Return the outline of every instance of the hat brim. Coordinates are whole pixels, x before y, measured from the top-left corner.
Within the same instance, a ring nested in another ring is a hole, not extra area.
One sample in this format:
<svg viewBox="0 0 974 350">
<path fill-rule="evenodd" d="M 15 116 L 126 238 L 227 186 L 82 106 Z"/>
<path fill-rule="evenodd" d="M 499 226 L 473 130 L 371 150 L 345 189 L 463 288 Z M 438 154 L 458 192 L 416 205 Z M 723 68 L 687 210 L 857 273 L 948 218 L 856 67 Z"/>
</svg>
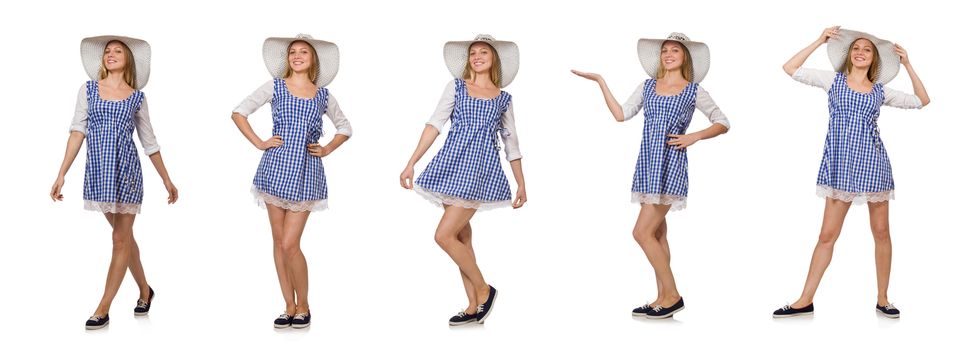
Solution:
<svg viewBox="0 0 974 350">
<path fill-rule="evenodd" d="M 827 43 L 827 50 L 830 61 L 835 71 L 840 72 L 847 58 L 849 46 L 856 40 L 863 38 L 871 41 L 876 48 L 878 54 L 873 57 L 879 59 L 879 73 L 876 81 L 885 84 L 891 81 L 898 73 L 900 65 L 900 58 L 896 53 L 892 42 L 878 38 L 867 33 L 844 29 L 840 29 L 838 35 L 829 39 Z"/>
<path fill-rule="evenodd" d="M 277 37 L 270 37 L 265 40 L 263 46 L 263 54 L 265 65 L 273 78 L 282 78 L 288 66 L 287 56 L 289 47 L 293 41 L 303 41 L 307 42 L 315 49 L 318 60 L 318 76 L 315 83 L 319 87 L 327 86 L 336 76 L 339 68 L 339 53 L 338 46 L 331 42 L 306 38 L 301 38 L 291 37 L 287 38 Z"/>
<path fill-rule="evenodd" d="M 710 54 L 709 47 L 705 44 L 701 42 L 689 41 L 670 39 L 649 39 L 643 38 L 638 41 L 637 46 L 637 52 L 641 63 L 644 69 L 649 76 L 656 79 L 660 62 L 661 48 L 664 42 L 669 41 L 679 42 L 685 46 L 689 52 L 693 62 L 693 83 L 700 83 L 708 73 L 710 64 Z"/>
<path fill-rule="evenodd" d="M 135 66 L 135 86 L 131 87 L 137 90 L 141 90 L 147 83 L 150 73 L 151 49 L 149 44 L 145 40 L 121 36 L 107 35 L 105 36 L 89 37 L 82 40 L 80 46 L 80 52 L 83 66 L 89 78 L 96 81 L 100 79 L 100 71 L 104 54 L 105 48 L 109 42 L 116 41 L 124 43 L 132 53 Z"/>
<path fill-rule="evenodd" d="M 464 70 L 467 64 L 469 55 L 469 48 L 473 43 L 482 42 L 492 46 L 499 56 L 501 76 L 501 82 L 499 88 L 505 87 L 513 81 L 518 72 L 519 66 L 519 51 L 518 47 L 515 43 L 508 41 L 500 41 L 494 40 L 490 41 L 474 40 L 467 41 L 450 41 L 444 44 L 443 54 L 446 65 L 451 74 L 456 78 L 463 78 Z"/>
</svg>

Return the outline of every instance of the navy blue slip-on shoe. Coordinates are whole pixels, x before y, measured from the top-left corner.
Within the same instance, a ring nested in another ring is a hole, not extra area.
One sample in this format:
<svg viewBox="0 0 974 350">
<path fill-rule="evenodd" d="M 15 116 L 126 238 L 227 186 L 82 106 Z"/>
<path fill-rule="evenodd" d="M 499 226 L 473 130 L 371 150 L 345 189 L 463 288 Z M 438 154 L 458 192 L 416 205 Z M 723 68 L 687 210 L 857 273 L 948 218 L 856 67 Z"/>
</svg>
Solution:
<svg viewBox="0 0 974 350">
<path fill-rule="evenodd" d="M 306 313 L 299 313 L 294 316 L 291 323 L 291 328 L 304 328 L 309 326 L 311 321 L 311 317 L 310 312 Z"/>
<path fill-rule="evenodd" d="M 807 306 L 802 308 L 793 308 L 789 305 L 786 305 L 780 308 L 773 312 L 773 318 L 781 318 L 810 315 L 813 315 L 814 309 L 813 303 Z"/>
<path fill-rule="evenodd" d="M 476 317 L 478 323 L 483 323 L 484 321 L 489 315 L 493 308 L 493 305 L 497 295 L 497 291 L 493 286 L 489 286 L 490 290 L 489 293 L 488 298 L 485 303 L 478 306 Z"/>
<path fill-rule="evenodd" d="M 108 325 L 109 321 L 109 315 L 107 314 L 103 316 L 97 315 L 91 316 L 86 322 L 85 328 L 88 330 L 100 329 Z"/>
<path fill-rule="evenodd" d="M 652 312 L 653 307 L 647 301 L 647 303 L 643 305 L 632 310 L 632 316 L 646 316 L 651 310 Z"/>
<path fill-rule="evenodd" d="M 450 326 L 457 326 L 471 323 L 477 321 L 477 313 L 471 314 L 467 314 L 465 311 L 461 311 L 456 315 L 450 318 L 449 323 Z"/>
<path fill-rule="evenodd" d="M 652 319 L 659 319 L 671 317 L 676 313 L 684 309 L 684 302 L 682 296 L 676 303 L 668 307 L 664 307 L 660 305 L 654 307 L 648 312 L 647 312 L 645 317 Z"/>
<path fill-rule="evenodd" d="M 900 318 L 900 312 L 893 304 L 889 304 L 884 306 L 877 304 L 876 307 L 876 311 L 889 318 Z"/>
<path fill-rule="evenodd" d="M 274 321 L 274 327 L 277 328 L 286 328 L 291 326 L 294 317 L 295 316 L 284 313 L 279 316 Z"/>
<path fill-rule="evenodd" d="M 140 298 L 137 302 L 137 306 L 134 309 L 134 314 L 137 316 L 142 316 L 147 315 L 151 306 L 152 301 L 154 298 L 154 291 L 150 286 L 150 294 L 149 299 L 150 300 L 146 301 Z"/>
</svg>

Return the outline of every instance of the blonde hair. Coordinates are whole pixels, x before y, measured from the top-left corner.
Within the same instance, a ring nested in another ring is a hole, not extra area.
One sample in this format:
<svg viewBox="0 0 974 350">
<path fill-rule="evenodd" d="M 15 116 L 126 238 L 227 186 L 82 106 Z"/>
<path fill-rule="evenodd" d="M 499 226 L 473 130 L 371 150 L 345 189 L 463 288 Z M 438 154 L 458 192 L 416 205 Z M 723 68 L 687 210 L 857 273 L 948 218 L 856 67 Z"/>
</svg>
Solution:
<svg viewBox="0 0 974 350">
<path fill-rule="evenodd" d="M 501 87 L 501 64 L 496 49 L 491 45 L 485 42 L 478 41 L 471 44 L 468 48 L 468 58 L 464 70 L 463 79 L 470 79 L 475 77 L 473 69 L 470 65 L 469 60 L 469 51 L 472 46 L 479 43 L 482 43 L 489 47 L 492 53 L 492 61 L 489 73 L 491 82 L 497 87 Z"/>
<path fill-rule="evenodd" d="M 693 74 L 693 65 L 692 58 L 688 49 L 681 43 L 677 41 L 668 40 L 663 43 L 660 48 L 670 42 L 675 43 L 680 46 L 683 51 L 684 55 L 684 59 L 680 69 L 682 77 L 686 80 L 692 82 Z M 660 55 L 660 60 L 656 75 L 657 79 L 663 78 L 667 72 L 663 64 L 662 59 L 662 55 Z"/>
<path fill-rule="evenodd" d="M 852 41 L 846 51 L 846 58 L 841 69 L 847 76 L 850 73 L 853 66 L 852 62 L 851 51 L 856 42 L 862 39 L 869 43 L 873 50 L 872 60 L 867 71 L 867 79 L 871 82 L 875 83 L 876 79 L 878 79 L 880 64 L 880 56 L 877 48 L 873 42 L 866 38 L 858 38 Z"/>
<path fill-rule="evenodd" d="M 105 48 L 106 48 L 113 43 L 117 43 L 122 47 L 125 58 L 125 65 L 123 68 L 123 81 L 131 87 L 136 89 L 136 76 L 135 59 L 129 47 L 123 42 L 117 40 L 113 40 L 106 43 Z M 104 53 L 100 64 L 99 75 L 99 79 L 105 79 L 108 75 L 108 71 L 105 66 L 104 57 Z"/>
<path fill-rule="evenodd" d="M 296 43 L 303 43 L 307 45 L 312 50 L 310 50 L 313 63 L 308 69 L 308 77 L 312 82 L 317 84 L 317 80 L 319 72 L 319 61 L 317 53 L 315 48 L 309 43 L 303 40 L 295 40 L 288 45 L 287 55 L 289 55 L 291 47 Z M 294 73 L 288 61 L 286 65 L 285 71 L 283 77 L 287 78 L 291 77 Z"/>
</svg>

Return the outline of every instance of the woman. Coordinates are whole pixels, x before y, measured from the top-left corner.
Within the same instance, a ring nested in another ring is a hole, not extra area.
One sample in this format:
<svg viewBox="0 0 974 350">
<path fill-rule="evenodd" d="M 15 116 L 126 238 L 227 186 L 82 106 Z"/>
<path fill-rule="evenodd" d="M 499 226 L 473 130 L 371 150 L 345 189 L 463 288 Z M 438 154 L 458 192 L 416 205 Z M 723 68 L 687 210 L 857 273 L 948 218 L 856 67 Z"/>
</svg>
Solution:
<svg viewBox="0 0 974 350">
<path fill-rule="evenodd" d="M 423 131 L 418 145 L 400 176 L 400 184 L 404 188 L 413 190 L 445 211 L 435 231 L 435 241 L 459 267 L 469 305 L 448 321 L 451 327 L 474 322 L 483 323 L 490 313 L 498 291 L 486 283 L 476 262 L 472 245 L 472 229 L 469 221 L 476 211 L 508 206 L 519 209 L 527 199 L 510 94 L 500 89 L 511 83 L 518 71 L 518 49 L 515 43 L 495 40 L 491 36 L 481 34 L 471 41 L 454 41 L 445 43 L 444 54 L 447 66 L 455 79 L 447 84 L 437 108 Z M 452 122 L 447 138 L 442 148 L 413 183 L 414 166 L 430 147 L 448 119 Z M 519 187 L 512 203 L 509 183 L 500 165 L 498 138 L 504 143 L 506 155 Z"/>
<path fill-rule="evenodd" d="M 142 91 L 149 77 L 150 47 L 146 41 L 120 36 L 87 37 L 81 41 L 82 62 L 91 80 L 82 85 L 78 94 L 76 110 L 61 167 L 50 193 L 52 200 L 63 201 L 61 192 L 66 174 L 77 155 L 83 142 L 87 138 L 86 166 L 83 197 L 86 209 L 103 213 L 112 228 L 113 252 L 103 296 L 93 315 L 86 322 L 86 329 L 99 329 L 108 325 L 110 306 L 128 269 L 140 288 L 140 296 L 134 309 L 135 315 L 147 315 L 155 294 L 146 279 L 137 244 L 133 235 L 133 225 L 136 215 L 140 213 L 143 196 L 143 183 L 141 166 L 137 150 L 132 138 L 133 130 L 138 132 L 140 142 L 168 191 L 168 204 L 174 204 L 178 198 L 178 191 L 171 181 L 163 161 L 149 118 L 148 106 Z"/>
<path fill-rule="evenodd" d="M 691 41 L 683 33 L 672 33 L 667 39 L 640 39 L 637 46 L 640 59 L 650 78 L 639 85 L 624 105 L 620 105 L 609 90 L 603 78 L 598 74 L 573 71 L 577 75 L 598 82 L 609 110 L 617 121 L 622 122 L 631 119 L 641 108 L 644 112 L 643 135 L 632 186 L 632 202 L 640 204 L 641 209 L 633 231 L 634 238 L 641 247 L 654 269 L 657 283 L 657 299 L 633 310 L 632 315 L 656 319 L 670 317 L 684 308 L 684 302 L 678 291 L 670 265 L 670 253 L 665 216 L 669 211 L 685 209 L 688 185 L 686 148 L 701 140 L 712 138 L 729 131 L 730 123 L 700 84 L 709 69 L 709 49 L 704 43 Z M 713 125 L 703 130 L 685 134 L 695 108 L 708 116 Z"/>
<path fill-rule="evenodd" d="M 812 301 L 817 288 L 831 259 L 833 248 L 850 205 L 867 203 L 875 244 L 878 290 L 876 310 L 885 317 L 898 318 L 900 311 L 889 302 L 887 293 L 891 266 L 891 243 L 889 235 L 889 200 L 893 199 L 893 182 L 890 164 L 885 148 L 880 138 L 877 122 L 882 105 L 904 108 L 921 108 L 930 102 L 928 95 L 912 66 L 905 50 L 900 46 L 865 33 L 841 29 L 837 26 L 825 29 L 817 39 L 784 64 L 783 69 L 795 80 L 824 89 L 828 93 L 830 110 L 829 127 L 817 182 L 817 194 L 825 198 L 825 210 L 820 236 L 814 252 L 803 292 L 799 300 L 774 311 L 773 317 L 786 317 L 812 314 L 814 309 Z M 828 42 L 828 52 L 834 71 L 815 70 L 802 67 L 807 58 L 820 46 Z M 913 86 L 914 96 L 885 87 L 898 72 L 900 63 L 906 68 Z"/>
<path fill-rule="evenodd" d="M 263 46 L 265 64 L 273 78 L 258 89 L 233 110 L 232 119 L 247 140 L 263 153 L 251 190 L 257 203 L 268 211 L 274 246 L 274 259 L 280 285 L 287 309 L 273 322 L 276 328 L 303 328 L 309 326 L 311 319 L 308 300 L 308 275 L 306 259 L 300 248 L 300 240 L 310 212 L 327 209 L 327 186 L 321 158 L 330 154 L 351 137 L 351 126 L 339 107 L 336 99 L 325 87 L 337 75 L 339 53 L 336 45 L 327 41 L 315 40 L 306 34 L 292 38 L 267 38 Z M 267 102 L 272 104 L 273 136 L 265 140 L 260 138 L 253 130 L 247 117 Z M 317 142 L 322 135 L 322 114 L 328 116 L 337 129 L 336 134 L 328 144 L 322 146 Z"/>
</svg>

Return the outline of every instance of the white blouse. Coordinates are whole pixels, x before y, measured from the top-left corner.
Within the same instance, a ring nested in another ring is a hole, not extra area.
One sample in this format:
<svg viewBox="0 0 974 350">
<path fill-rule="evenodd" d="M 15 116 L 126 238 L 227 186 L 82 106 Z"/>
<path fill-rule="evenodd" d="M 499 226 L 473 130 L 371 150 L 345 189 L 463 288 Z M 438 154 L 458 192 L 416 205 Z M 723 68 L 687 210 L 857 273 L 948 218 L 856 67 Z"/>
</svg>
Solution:
<svg viewBox="0 0 974 350">
<path fill-rule="evenodd" d="M 514 120 L 513 107 L 513 102 L 509 102 L 507 110 L 502 114 L 500 124 L 501 128 L 506 129 L 507 132 L 502 132 L 502 139 L 507 160 L 512 161 L 517 160 L 522 158 L 519 148 L 519 143 Z M 446 86 L 439 102 L 433 114 L 427 123 L 441 132 L 444 125 L 450 118 L 454 110 L 456 87 L 456 82 L 452 79 Z"/>
<path fill-rule="evenodd" d="M 135 115 L 135 124 L 139 139 L 146 155 L 151 155 L 157 153 L 160 149 L 155 136 L 150 121 L 146 97 L 143 97 L 140 108 Z M 87 82 L 80 87 L 78 94 L 75 113 L 69 130 L 78 132 L 87 135 L 88 117 Z"/>
<path fill-rule="evenodd" d="M 720 124 L 729 130 L 730 126 L 729 120 L 722 112 L 710 96 L 708 92 L 704 90 L 702 86 L 698 85 L 695 100 L 695 104 L 696 108 L 706 115 L 712 124 Z M 643 106 L 643 95 L 645 88 L 646 81 L 642 81 L 637 87 L 629 98 L 622 106 L 624 116 L 624 120 L 628 120 L 635 116 Z"/>
<path fill-rule="evenodd" d="M 247 117 L 265 104 L 271 102 L 274 92 L 274 80 L 269 80 L 241 102 L 232 112 Z M 327 99 L 327 107 L 325 113 L 336 128 L 336 133 L 351 137 L 352 133 L 352 129 L 350 123 L 344 115 L 333 93 L 329 92 Z"/>
<path fill-rule="evenodd" d="M 808 85 L 821 88 L 827 92 L 829 91 L 838 72 L 800 67 L 792 76 L 793 79 Z M 923 106 L 918 96 L 902 92 L 883 85 L 884 99 L 883 105 L 906 109 L 918 109 L 923 107 Z"/>
</svg>

